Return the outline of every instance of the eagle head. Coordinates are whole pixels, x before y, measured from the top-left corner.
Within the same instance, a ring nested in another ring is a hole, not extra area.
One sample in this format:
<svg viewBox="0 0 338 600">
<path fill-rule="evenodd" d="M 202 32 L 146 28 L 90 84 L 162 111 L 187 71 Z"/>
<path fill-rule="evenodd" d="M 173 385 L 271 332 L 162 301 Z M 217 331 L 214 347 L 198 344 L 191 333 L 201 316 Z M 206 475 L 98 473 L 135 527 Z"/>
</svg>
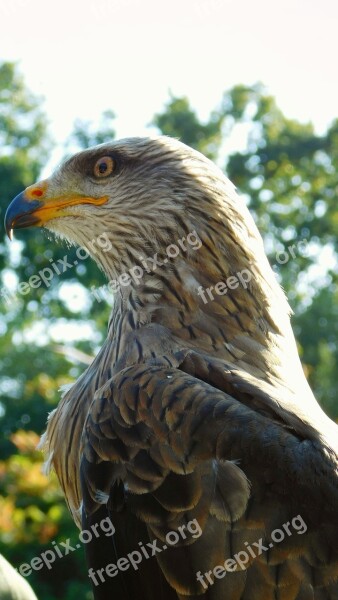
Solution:
<svg viewBox="0 0 338 600">
<path fill-rule="evenodd" d="M 138 262 L 140 255 L 153 254 L 189 231 L 199 229 L 205 220 L 219 219 L 224 209 L 224 198 L 234 201 L 235 193 L 232 185 L 215 165 L 204 156 L 175 139 L 161 136 L 152 138 L 130 138 L 99 145 L 78 153 L 67 160 L 48 178 L 28 187 L 14 199 L 8 208 L 5 219 L 6 231 L 11 239 L 13 230 L 32 226 L 43 227 L 73 245 L 84 246 L 108 276 L 114 276 Z M 111 253 L 101 252 L 97 244 L 93 250 L 93 240 L 104 234 L 111 241 Z M 238 211 L 237 222 L 243 221 L 240 207 Z M 234 212 L 232 207 L 228 215 L 231 221 Z"/>
</svg>

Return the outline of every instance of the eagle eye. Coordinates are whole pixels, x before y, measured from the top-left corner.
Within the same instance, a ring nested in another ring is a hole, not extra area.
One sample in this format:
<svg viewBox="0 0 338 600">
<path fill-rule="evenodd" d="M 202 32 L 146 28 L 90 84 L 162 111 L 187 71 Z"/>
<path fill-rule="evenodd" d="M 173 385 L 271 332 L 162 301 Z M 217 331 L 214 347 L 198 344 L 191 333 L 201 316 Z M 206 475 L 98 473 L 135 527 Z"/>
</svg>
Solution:
<svg viewBox="0 0 338 600">
<path fill-rule="evenodd" d="M 113 172 L 115 168 L 115 163 L 114 159 L 109 156 L 105 156 L 97 160 L 94 166 L 94 174 L 96 178 L 105 178 L 111 175 Z"/>
</svg>

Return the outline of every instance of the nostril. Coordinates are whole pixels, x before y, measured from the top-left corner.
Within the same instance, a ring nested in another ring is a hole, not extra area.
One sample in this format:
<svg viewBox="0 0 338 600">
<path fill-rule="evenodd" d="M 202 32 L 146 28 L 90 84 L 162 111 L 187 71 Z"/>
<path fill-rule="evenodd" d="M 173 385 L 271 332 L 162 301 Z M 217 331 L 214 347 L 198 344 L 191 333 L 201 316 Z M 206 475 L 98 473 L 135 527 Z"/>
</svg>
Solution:
<svg viewBox="0 0 338 600">
<path fill-rule="evenodd" d="M 37 188 L 36 188 L 32 190 L 31 191 L 31 195 L 35 197 L 41 197 L 43 195 L 43 191 L 41 189 Z"/>
</svg>

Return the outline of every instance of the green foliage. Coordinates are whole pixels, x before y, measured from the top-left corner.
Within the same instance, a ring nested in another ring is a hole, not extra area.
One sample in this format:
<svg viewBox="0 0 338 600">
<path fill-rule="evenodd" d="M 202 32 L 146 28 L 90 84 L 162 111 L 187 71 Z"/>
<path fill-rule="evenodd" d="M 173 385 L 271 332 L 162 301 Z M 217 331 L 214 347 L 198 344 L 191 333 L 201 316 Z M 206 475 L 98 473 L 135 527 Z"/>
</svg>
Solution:
<svg viewBox="0 0 338 600">
<path fill-rule="evenodd" d="M 33 450 L 45 426 L 47 416 L 59 400 L 58 388 L 78 376 L 83 367 L 78 360 L 70 363 L 64 353 L 56 352 L 55 343 L 48 335 L 48 329 L 62 318 L 74 319 L 74 315 L 60 300 L 59 294 L 62 283 L 56 277 L 49 289 L 44 286 L 30 290 L 29 295 L 20 295 L 7 286 L 6 275 L 16 276 L 18 281 L 26 281 L 29 276 L 50 265 L 50 259 L 62 258 L 67 253 L 67 249 L 51 247 L 42 232 L 38 229 L 21 233 L 23 242 L 15 242 L 14 247 L 4 240 L 0 245 L 0 331 L 1 335 L 0 356 L 0 455 L 0 551 L 16 568 L 49 549 L 53 540 L 78 539 L 78 532 L 69 514 L 56 478 L 49 479 L 41 473 L 42 455 Z M 47 121 L 40 108 L 41 102 L 26 89 L 22 78 L 13 64 L 4 62 L 0 67 L 0 208 L 2 221 L 8 204 L 15 195 L 38 179 L 51 145 L 47 130 Z M 38 596 L 45 600 L 91 598 L 82 548 L 59 560 L 51 570 L 34 571 L 28 579 Z M 85 260 L 79 273 L 69 270 L 64 279 L 72 280 L 87 275 L 87 281 L 97 282 L 91 262 Z M 93 343 L 84 339 L 80 346 L 84 352 L 93 353 Z M 45 322 L 45 335 L 35 335 L 33 329 Z"/>
<path fill-rule="evenodd" d="M 12 153 L 13 148 L 16 152 L 26 152 L 35 157 L 38 166 L 42 164 L 39 160 L 39 153 L 34 152 L 38 148 L 40 149 L 42 139 L 45 133 L 46 121 L 39 108 L 40 102 L 36 97 L 29 93 L 25 87 L 23 79 L 17 72 L 14 63 L 5 62 L 0 67 L 0 144 L 3 152 L 8 152 Z"/>
<path fill-rule="evenodd" d="M 96 127 L 89 121 L 75 120 L 74 129 L 68 142 L 71 144 L 75 144 L 79 149 L 84 149 L 96 145 L 112 141 L 115 137 L 115 131 L 112 124 L 115 118 L 114 112 L 110 110 L 103 111 L 99 125 Z"/>
<path fill-rule="evenodd" d="M 10 436 L 13 450 L 10 457 L 4 461 L 0 461 L 0 546 L 7 559 L 18 568 L 24 564 L 30 564 L 33 558 L 40 557 L 42 553 L 55 549 L 55 543 L 63 554 L 63 547 L 60 542 L 70 539 L 70 545 L 75 548 L 78 541 L 78 532 L 68 513 L 56 476 L 48 477 L 42 473 L 42 460 L 41 453 L 35 450 L 39 437 L 35 432 L 20 430 Z M 91 600 L 84 562 L 84 549 L 80 546 L 68 555 L 57 558 L 49 570 L 46 565 L 39 571 L 32 570 L 27 579 L 37 594 L 38 598 L 49 600 L 63 599 L 76 600 L 79 596 L 87 600 Z"/>
<path fill-rule="evenodd" d="M 214 111 L 211 115 L 208 123 L 201 123 L 196 114 L 190 106 L 188 99 L 186 97 L 178 98 L 171 95 L 170 99 L 163 112 L 155 115 L 153 124 L 158 127 L 163 134 L 180 139 L 190 146 L 199 150 L 211 159 L 215 159 L 222 140 L 222 129 L 223 117 L 218 111 Z"/>
</svg>

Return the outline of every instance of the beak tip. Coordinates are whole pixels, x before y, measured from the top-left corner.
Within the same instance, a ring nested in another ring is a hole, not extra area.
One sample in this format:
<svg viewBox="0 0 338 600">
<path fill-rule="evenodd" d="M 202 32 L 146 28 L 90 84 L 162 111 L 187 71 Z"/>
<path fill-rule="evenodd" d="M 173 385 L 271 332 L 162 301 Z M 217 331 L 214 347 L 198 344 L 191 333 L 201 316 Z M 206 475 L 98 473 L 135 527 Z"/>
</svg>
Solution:
<svg viewBox="0 0 338 600">
<path fill-rule="evenodd" d="M 30 226 L 35 225 L 39 222 L 38 218 L 34 216 L 34 211 L 41 205 L 41 201 L 35 200 L 28 202 L 25 196 L 25 192 L 22 192 L 14 198 L 8 207 L 5 216 L 5 226 L 6 234 L 11 242 L 13 239 L 13 230 Z"/>
<path fill-rule="evenodd" d="M 4 225 L 5 231 L 8 238 L 11 242 L 13 239 L 13 223 L 7 217 L 7 213 L 6 215 Z"/>
</svg>

